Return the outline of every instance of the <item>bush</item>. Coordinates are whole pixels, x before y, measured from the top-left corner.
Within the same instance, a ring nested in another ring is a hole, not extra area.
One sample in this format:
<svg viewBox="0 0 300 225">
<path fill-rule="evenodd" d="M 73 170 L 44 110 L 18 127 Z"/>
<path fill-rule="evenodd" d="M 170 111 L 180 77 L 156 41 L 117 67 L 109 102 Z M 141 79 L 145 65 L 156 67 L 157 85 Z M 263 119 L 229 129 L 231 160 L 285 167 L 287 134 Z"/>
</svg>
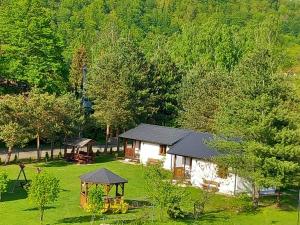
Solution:
<svg viewBox="0 0 300 225">
<path fill-rule="evenodd" d="M 50 153 L 46 152 L 45 157 L 45 162 L 47 163 L 49 160 L 49 154 Z"/>
<path fill-rule="evenodd" d="M 101 153 L 99 149 L 97 149 L 96 154 L 96 156 L 99 156 Z"/>
<path fill-rule="evenodd" d="M 246 193 L 242 193 L 238 195 L 234 198 L 233 206 L 234 208 L 238 213 L 243 212 L 247 212 L 252 211 L 254 210 L 253 203 L 251 200 L 251 199 Z"/>
<path fill-rule="evenodd" d="M 2 171 L 1 173 L 0 171 L 0 201 L 1 199 L 1 193 L 7 191 L 8 183 L 9 180 L 8 177 L 7 173 Z"/>
<path fill-rule="evenodd" d="M 168 214 L 170 218 L 175 219 L 181 219 L 185 218 L 186 214 L 182 211 L 179 205 L 180 204 L 173 204 L 171 205 L 170 205 L 167 211 L 167 215 Z"/>
<path fill-rule="evenodd" d="M 88 204 L 86 210 L 88 212 L 90 212 L 94 214 L 98 214 L 101 215 L 103 207 L 103 199 L 104 193 L 101 186 L 97 186 L 90 189 L 88 193 Z"/>
</svg>

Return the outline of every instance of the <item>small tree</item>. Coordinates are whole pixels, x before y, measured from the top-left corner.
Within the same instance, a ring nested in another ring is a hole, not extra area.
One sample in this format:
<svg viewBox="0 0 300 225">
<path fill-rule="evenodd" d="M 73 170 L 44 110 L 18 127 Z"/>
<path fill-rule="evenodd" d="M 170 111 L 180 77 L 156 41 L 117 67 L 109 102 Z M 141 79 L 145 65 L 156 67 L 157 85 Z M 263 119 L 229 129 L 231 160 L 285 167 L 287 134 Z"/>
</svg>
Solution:
<svg viewBox="0 0 300 225">
<path fill-rule="evenodd" d="M 5 192 L 6 191 L 7 191 L 8 184 L 9 178 L 8 180 L 8 176 L 6 172 L 2 171 L 1 173 L 0 171 L 0 202 L 1 200 L 1 193 Z"/>
<path fill-rule="evenodd" d="M 57 200 L 59 195 L 60 190 L 59 185 L 59 180 L 56 178 L 52 176 L 47 173 L 43 172 L 36 175 L 32 181 L 29 191 L 29 199 L 39 208 L 40 212 L 40 220 L 43 221 L 44 212 L 47 204 L 51 203 Z"/>
<path fill-rule="evenodd" d="M 100 215 L 102 211 L 103 207 L 103 197 L 104 193 L 101 187 L 97 186 L 96 187 L 89 190 L 88 197 L 89 202 L 88 211 L 93 213 L 92 219 L 92 223 L 94 221 L 96 214 Z"/>
<path fill-rule="evenodd" d="M 180 211 L 179 206 L 186 194 L 185 190 L 172 183 L 171 176 L 171 172 L 164 170 L 160 164 L 156 165 L 148 165 L 145 169 L 144 175 L 146 182 L 146 187 L 147 195 L 150 200 L 155 207 L 159 210 L 159 220 L 162 220 L 163 215 L 167 212 L 170 216 L 175 218 L 180 217 L 179 215 L 175 216 L 172 216 L 175 211 Z"/>
</svg>

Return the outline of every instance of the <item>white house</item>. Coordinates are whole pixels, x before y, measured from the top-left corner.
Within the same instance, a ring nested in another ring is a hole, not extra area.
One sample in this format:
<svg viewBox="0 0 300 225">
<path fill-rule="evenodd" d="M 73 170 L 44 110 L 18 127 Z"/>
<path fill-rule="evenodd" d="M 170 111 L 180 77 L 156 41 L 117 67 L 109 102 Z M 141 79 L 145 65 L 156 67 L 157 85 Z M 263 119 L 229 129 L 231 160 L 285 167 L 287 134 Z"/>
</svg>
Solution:
<svg viewBox="0 0 300 225">
<path fill-rule="evenodd" d="M 222 168 L 212 162 L 212 158 L 221 154 L 216 149 L 210 148 L 207 143 L 213 139 L 213 135 L 207 133 L 199 132 L 183 129 L 173 128 L 147 124 L 140 124 L 140 125 L 120 135 L 120 137 L 124 139 L 124 147 L 125 157 L 134 160 L 138 161 L 143 164 L 154 162 L 162 159 L 164 168 L 173 171 L 174 177 L 176 179 L 182 179 L 189 182 L 194 186 L 205 188 L 212 188 L 221 193 L 232 195 L 239 192 L 247 192 L 251 190 L 251 186 L 247 181 L 227 169 L 229 168 Z"/>
</svg>

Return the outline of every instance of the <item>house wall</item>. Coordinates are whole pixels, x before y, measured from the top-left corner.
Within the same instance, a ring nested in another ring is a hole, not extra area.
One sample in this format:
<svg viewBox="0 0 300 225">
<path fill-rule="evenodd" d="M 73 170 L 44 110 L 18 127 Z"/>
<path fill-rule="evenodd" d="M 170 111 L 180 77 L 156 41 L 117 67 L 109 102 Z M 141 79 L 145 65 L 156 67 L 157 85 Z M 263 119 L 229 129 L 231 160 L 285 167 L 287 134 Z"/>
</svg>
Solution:
<svg viewBox="0 0 300 225">
<path fill-rule="evenodd" d="M 217 165 L 213 163 L 198 159 L 192 159 L 186 156 L 186 163 L 185 170 L 188 171 L 190 170 L 190 160 L 192 160 L 192 165 L 190 173 L 191 175 L 191 182 L 193 186 L 202 187 L 203 179 L 214 181 L 218 182 L 220 184 L 219 191 L 221 193 L 233 195 L 234 194 L 235 180 L 236 178 L 236 193 L 243 192 L 247 192 L 251 191 L 251 185 L 242 178 L 234 175 L 233 173 L 230 173 L 226 179 L 221 178 L 217 176 Z M 140 157 L 140 162 L 146 165 L 149 159 L 155 159 L 163 161 L 163 166 L 165 169 L 172 170 L 173 168 L 175 157 L 174 155 L 166 154 L 166 156 L 159 155 L 160 145 L 158 144 L 145 142 L 141 142 L 141 147 L 139 151 Z M 176 156 L 176 167 L 184 167 L 184 157 L 180 156 Z M 167 153 L 169 149 L 167 145 Z"/>
<path fill-rule="evenodd" d="M 193 159 L 192 161 L 191 182 L 193 186 L 203 187 L 202 186 L 203 182 L 203 178 L 204 179 L 217 182 L 220 184 L 219 188 L 219 192 L 221 193 L 233 195 L 234 193 L 235 185 L 236 183 L 236 193 L 243 192 L 247 192 L 251 191 L 251 185 L 242 178 L 238 176 L 236 176 L 232 173 L 229 173 L 228 177 L 226 179 L 218 177 L 217 172 L 217 165 L 211 162 L 209 162 L 197 159 Z"/>
<path fill-rule="evenodd" d="M 141 148 L 139 152 L 140 156 L 140 161 L 142 164 L 146 164 L 149 158 L 150 159 L 154 159 L 161 160 L 165 163 L 163 163 L 163 167 L 170 170 L 172 165 L 172 155 L 168 154 L 165 155 L 167 156 L 163 156 L 159 154 L 160 149 L 160 145 L 158 144 L 145 142 L 141 142 Z M 170 150 L 169 149 L 169 146 L 168 145 L 166 151 Z"/>
</svg>

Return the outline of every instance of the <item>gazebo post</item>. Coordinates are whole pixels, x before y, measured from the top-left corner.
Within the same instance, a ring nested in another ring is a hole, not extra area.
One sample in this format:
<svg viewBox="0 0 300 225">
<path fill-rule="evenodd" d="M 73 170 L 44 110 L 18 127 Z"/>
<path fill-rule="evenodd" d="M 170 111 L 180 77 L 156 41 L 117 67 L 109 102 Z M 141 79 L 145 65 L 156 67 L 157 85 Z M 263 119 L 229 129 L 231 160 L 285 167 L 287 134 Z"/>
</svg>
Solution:
<svg viewBox="0 0 300 225">
<path fill-rule="evenodd" d="M 124 183 L 121 183 L 122 195 L 123 197 L 124 195 Z"/>
<path fill-rule="evenodd" d="M 88 196 L 88 183 L 85 183 L 85 190 L 86 200 Z"/>
<path fill-rule="evenodd" d="M 118 196 L 118 184 L 116 184 L 116 196 Z"/>
</svg>

